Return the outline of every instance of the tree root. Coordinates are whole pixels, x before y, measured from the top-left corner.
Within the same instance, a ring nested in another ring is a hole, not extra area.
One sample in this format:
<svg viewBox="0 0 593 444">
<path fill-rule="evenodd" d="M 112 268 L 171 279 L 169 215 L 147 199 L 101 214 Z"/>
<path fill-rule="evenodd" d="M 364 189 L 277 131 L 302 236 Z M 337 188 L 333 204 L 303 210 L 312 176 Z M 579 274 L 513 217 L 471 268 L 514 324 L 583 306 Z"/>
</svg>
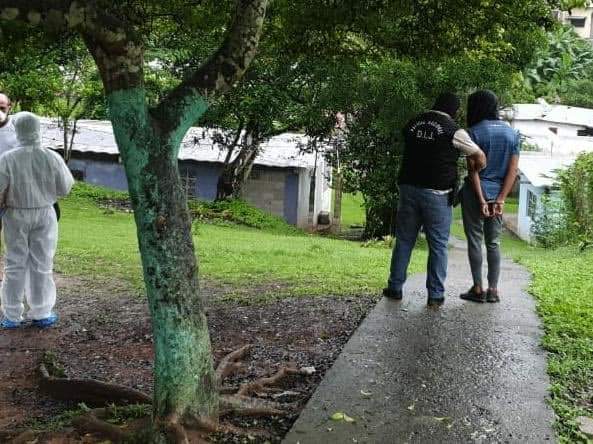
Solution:
<svg viewBox="0 0 593 444">
<path fill-rule="evenodd" d="M 239 363 L 237 361 L 241 359 L 252 349 L 252 345 L 248 344 L 228 354 L 221 360 L 216 369 L 216 375 L 219 385 L 222 383 L 223 379 L 227 377 L 235 372 L 243 366 Z"/>
<path fill-rule="evenodd" d="M 226 395 L 221 397 L 220 408 L 220 414 L 223 416 L 233 413 L 243 416 L 255 417 L 270 416 L 282 416 L 288 413 L 281 404 L 269 401 L 244 396 L 236 395 L 230 396 Z"/>
<path fill-rule="evenodd" d="M 146 394 L 137 390 L 127 387 L 114 384 L 110 384 L 92 379 L 73 379 L 51 376 L 44 362 L 39 365 L 40 385 L 41 389 L 47 392 L 53 397 L 57 399 L 79 402 L 83 402 L 91 406 L 103 406 L 111 404 L 121 405 L 136 404 L 151 404 L 152 398 Z"/>
<path fill-rule="evenodd" d="M 97 434 L 114 442 L 119 443 L 131 438 L 132 433 L 123 430 L 119 427 L 102 420 L 98 418 L 99 411 L 105 409 L 94 409 L 74 419 L 73 420 L 73 424 L 77 430 L 83 434 L 88 433 Z"/>
<path fill-rule="evenodd" d="M 220 417 L 235 414 L 248 417 L 281 416 L 288 414 L 294 405 L 280 403 L 256 397 L 262 394 L 277 391 L 274 387 L 290 375 L 306 375 L 311 374 L 305 369 L 299 369 L 293 366 L 283 366 L 273 375 L 242 384 L 238 387 L 222 386 L 222 381 L 241 367 L 239 361 L 252 349 L 252 345 L 247 345 L 228 354 L 220 360 L 215 372 L 220 386 Z M 53 355 L 47 353 L 39 367 L 40 387 L 56 398 L 80 402 L 95 406 L 139 404 L 152 404 L 152 399 L 145 393 L 126 387 L 90 379 L 71 379 L 63 377 L 64 373 Z M 230 433 L 238 435 L 256 435 L 268 438 L 270 434 L 262 430 L 247 430 L 206 418 L 181 418 L 176 415 L 171 415 L 154 424 L 152 428 L 165 435 L 168 442 L 183 443 L 206 443 L 210 433 Z M 92 409 L 73 420 L 73 424 L 80 433 L 93 433 L 117 443 L 129 440 L 140 431 L 150 429 L 151 425 L 148 417 L 126 425 L 125 430 L 107 421 L 114 412 L 110 407 Z"/>
<path fill-rule="evenodd" d="M 239 396 L 246 396 L 259 391 L 263 391 L 265 387 L 266 387 L 278 384 L 280 381 L 288 376 L 293 375 L 302 374 L 302 371 L 294 367 L 281 367 L 273 376 L 265 378 L 261 378 L 255 381 L 248 383 L 242 384 L 237 394 Z"/>
</svg>

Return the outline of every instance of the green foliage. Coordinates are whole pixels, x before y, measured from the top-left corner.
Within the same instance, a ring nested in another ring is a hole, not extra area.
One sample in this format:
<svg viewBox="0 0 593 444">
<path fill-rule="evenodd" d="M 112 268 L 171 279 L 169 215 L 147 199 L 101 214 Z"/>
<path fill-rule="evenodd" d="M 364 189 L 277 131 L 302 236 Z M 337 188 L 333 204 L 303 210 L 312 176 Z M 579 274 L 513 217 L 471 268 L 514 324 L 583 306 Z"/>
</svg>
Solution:
<svg viewBox="0 0 593 444">
<path fill-rule="evenodd" d="M 377 238 L 394 232 L 394 215 L 398 199 L 397 181 L 403 149 L 401 130 L 409 119 L 422 110 L 429 109 L 436 96 L 443 91 L 456 91 L 463 96 L 476 88 L 488 88 L 497 91 L 505 91 L 514 82 L 515 74 L 512 68 L 503 65 L 495 58 L 476 52 L 439 61 L 417 60 L 413 61 L 385 58 L 380 62 L 367 64 L 359 78 L 355 79 L 355 86 L 351 89 L 357 92 L 352 111 L 349 115 L 348 132 L 344 148 L 340 153 L 347 191 L 360 191 L 365 198 L 366 218 L 365 237 Z"/>
<path fill-rule="evenodd" d="M 28 421 L 27 426 L 32 430 L 36 432 L 52 432 L 63 431 L 64 428 L 72 426 L 73 420 L 89 411 L 89 407 L 83 403 L 79 403 L 76 408 L 72 408 L 52 417 L 46 421 L 42 421 L 35 419 Z"/>
<path fill-rule="evenodd" d="M 593 405 L 591 401 L 591 382 L 593 378 L 593 304 L 590 299 L 593 292 L 593 250 L 582 252 L 575 246 L 568 246 L 550 250 L 528 246 L 521 241 L 505 238 L 503 242 L 503 250 L 523 265 L 527 266 L 533 275 L 533 281 L 529 291 L 537 298 L 538 310 L 544 325 L 545 333 L 543 344 L 548 352 L 548 370 L 551 380 L 551 404 L 556 414 L 556 427 L 561 443 L 584 443 L 588 442 L 585 436 L 580 432 L 575 419 L 579 416 L 593 416 Z"/>
<path fill-rule="evenodd" d="M 202 222 L 220 225 L 230 225 L 228 224 L 241 225 L 257 229 L 287 234 L 296 234 L 301 231 L 288 224 L 282 218 L 264 212 L 250 205 L 246 202 L 242 200 L 228 200 L 212 202 L 206 202 L 193 200 L 189 202 L 189 206 L 193 219 L 197 222 Z"/>
<path fill-rule="evenodd" d="M 217 202 L 210 202 L 191 199 L 188 202 L 190 212 L 196 224 L 206 223 L 215 225 L 230 226 L 240 225 L 252 228 L 286 234 L 298 234 L 302 232 L 293 226 L 286 223 L 282 218 L 270 214 L 256 208 L 241 200 L 229 200 Z M 83 182 L 76 182 L 69 199 L 76 200 L 81 199 L 90 201 L 101 206 L 107 214 L 113 214 L 113 209 L 126 209 L 130 208 L 129 196 L 127 192 L 118 191 L 103 187 L 93 185 Z"/>
<path fill-rule="evenodd" d="M 593 240 L 593 153 L 584 153 L 577 158 L 573 165 L 559 173 L 558 178 L 563 196 L 565 201 L 569 220 L 573 232 L 577 234 L 583 244 L 590 244 Z"/>
<path fill-rule="evenodd" d="M 537 244 L 545 248 L 555 248 L 561 245 L 564 245 L 570 242 L 572 237 L 569 228 L 565 205 L 560 196 L 556 195 L 544 194 L 541 198 L 540 207 L 538 208 L 532 223 L 531 231 L 534 239 Z"/>
<path fill-rule="evenodd" d="M 112 424 L 122 425 L 132 420 L 149 417 L 152 412 L 152 406 L 145 404 L 135 404 L 123 406 L 119 406 L 112 404 L 106 408 L 107 416 L 106 421 Z"/>
<path fill-rule="evenodd" d="M 544 97 L 553 102 L 571 104 L 580 96 L 579 89 L 583 82 L 593 78 L 593 46 L 587 41 L 578 36 L 572 28 L 567 26 L 560 26 L 547 34 L 547 43 L 537 51 L 532 62 L 525 70 L 525 80 L 527 88 L 537 97 Z"/>
<path fill-rule="evenodd" d="M 560 8 L 564 11 L 569 11 L 574 8 L 584 7 L 591 3 L 587 0 L 560 0 L 559 4 Z"/>
<path fill-rule="evenodd" d="M 588 77 L 581 79 L 569 81 L 566 86 L 566 89 L 562 96 L 562 103 L 566 105 L 593 109 L 593 71 Z"/>
<path fill-rule="evenodd" d="M 59 361 L 57 355 L 52 351 L 46 351 L 43 356 L 41 362 L 45 367 L 51 377 L 65 378 L 66 376 L 65 370 Z"/>
<path fill-rule="evenodd" d="M 85 182 L 76 181 L 70 195 L 70 199 L 88 199 L 98 203 L 103 203 L 110 200 L 115 201 L 127 202 L 129 199 L 129 195 L 127 192 L 119 191 L 104 187 L 89 184 Z"/>
</svg>

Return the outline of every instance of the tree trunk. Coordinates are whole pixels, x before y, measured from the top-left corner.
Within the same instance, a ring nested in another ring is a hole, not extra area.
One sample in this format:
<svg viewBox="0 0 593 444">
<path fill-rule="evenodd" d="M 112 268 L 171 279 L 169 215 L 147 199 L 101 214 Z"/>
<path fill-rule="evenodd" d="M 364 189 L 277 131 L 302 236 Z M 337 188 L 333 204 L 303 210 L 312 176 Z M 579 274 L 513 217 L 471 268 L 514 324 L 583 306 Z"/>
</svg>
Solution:
<svg viewBox="0 0 593 444">
<path fill-rule="evenodd" d="M 68 145 L 69 124 L 69 120 L 67 117 L 61 116 L 62 123 L 63 129 L 63 157 L 66 163 L 68 163 L 70 157 L 69 154 L 68 150 L 69 144 Z"/>
<path fill-rule="evenodd" d="M 339 167 L 334 170 L 334 198 L 333 219 L 331 228 L 333 233 L 338 233 L 341 231 L 342 197 L 342 177 L 341 172 Z"/>
<path fill-rule="evenodd" d="M 157 436 L 166 434 L 177 424 L 184 426 L 196 425 L 199 419 L 216 419 L 218 414 L 218 397 L 207 323 L 198 286 L 196 257 L 191 234 L 191 223 L 179 175 L 177 157 L 183 134 L 162 135 L 148 114 L 143 87 L 114 92 L 107 96 L 115 135 L 127 176 L 131 201 L 134 211 L 147 295 L 153 322 L 154 348 L 155 353 L 153 414 Z M 202 102 L 195 111 L 199 115 L 205 111 L 206 105 Z"/>
<path fill-rule="evenodd" d="M 248 130 L 245 136 L 245 139 L 235 159 L 225 164 L 217 184 L 217 196 L 216 200 L 223 200 L 229 198 L 236 198 L 240 197 L 243 188 L 251 172 L 254 163 L 260 148 L 260 139 L 254 135 L 253 131 Z"/>
<path fill-rule="evenodd" d="M 365 207 L 366 218 L 365 229 L 363 236 L 366 239 L 380 238 L 387 235 L 395 235 L 395 228 L 396 206 L 385 204 L 381 205 L 376 203 L 370 205 L 367 200 Z"/>
</svg>

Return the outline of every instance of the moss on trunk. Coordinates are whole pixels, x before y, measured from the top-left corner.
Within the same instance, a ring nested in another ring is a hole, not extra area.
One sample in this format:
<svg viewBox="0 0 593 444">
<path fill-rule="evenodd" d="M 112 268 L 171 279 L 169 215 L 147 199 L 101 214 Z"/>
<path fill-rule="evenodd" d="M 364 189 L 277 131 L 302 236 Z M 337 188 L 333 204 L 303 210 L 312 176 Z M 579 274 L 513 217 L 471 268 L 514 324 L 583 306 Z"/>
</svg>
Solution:
<svg viewBox="0 0 593 444">
<path fill-rule="evenodd" d="M 134 211 L 147 295 L 152 317 L 155 355 L 153 408 L 155 424 L 160 424 L 170 418 L 177 418 L 184 423 L 190 423 L 197 417 L 217 418 L 218 401 L 209 334 L 198 286 L 198 269 L 191 234 L 191 223 L 178 171 L 177 155 L 182 134 L 160 134 L 150 117 L 145 104 L 145 91 L 141 88 L 113 92 L 107 97 L 115 135 L 127 176 L 130 195 Z M 193 116 L 203 113 L 206 109 L 205 102 L 198 102 Z"/>
</svg>

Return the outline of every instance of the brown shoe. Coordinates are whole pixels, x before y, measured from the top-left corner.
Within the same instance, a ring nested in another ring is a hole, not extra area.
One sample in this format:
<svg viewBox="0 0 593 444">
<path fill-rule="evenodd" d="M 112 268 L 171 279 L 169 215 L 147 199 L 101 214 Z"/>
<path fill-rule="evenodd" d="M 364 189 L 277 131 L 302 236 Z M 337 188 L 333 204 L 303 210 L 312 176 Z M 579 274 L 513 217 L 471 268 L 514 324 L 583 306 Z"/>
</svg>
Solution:
<svg viewBox="0 0 593 444">
<path fill-rule="evenodd" d="M 500 302 L 500 298 L 497 290 L 489 289 L 488 289 L 486 293 L 486 301 L 489 303 L 496 303 Z"/>
<path fill-rule="evenodd" d="M 474 288 L 474 287 L 470 288 L 466 293 L 459 294 L 461 299 L 475 302 L 482 303 L 486 302 L 486 293 L 482 291 L 481 293 L 477 293 Z"/>
</svg>

